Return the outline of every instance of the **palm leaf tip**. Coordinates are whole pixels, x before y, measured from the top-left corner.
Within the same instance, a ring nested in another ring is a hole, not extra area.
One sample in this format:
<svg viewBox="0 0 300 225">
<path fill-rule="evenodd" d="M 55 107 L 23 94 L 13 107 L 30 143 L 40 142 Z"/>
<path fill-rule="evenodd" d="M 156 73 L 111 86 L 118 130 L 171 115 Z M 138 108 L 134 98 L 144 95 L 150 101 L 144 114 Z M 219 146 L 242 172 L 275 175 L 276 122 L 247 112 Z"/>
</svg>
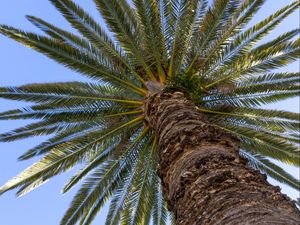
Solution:
<svg viewBox="0 0 300 225">
<path fill-rule="evenodd" d="M 0 195 L 2 195 L 7 191 L 5 187 L 6 186 L 1 186 L 0 189 Z"/>
</svg>

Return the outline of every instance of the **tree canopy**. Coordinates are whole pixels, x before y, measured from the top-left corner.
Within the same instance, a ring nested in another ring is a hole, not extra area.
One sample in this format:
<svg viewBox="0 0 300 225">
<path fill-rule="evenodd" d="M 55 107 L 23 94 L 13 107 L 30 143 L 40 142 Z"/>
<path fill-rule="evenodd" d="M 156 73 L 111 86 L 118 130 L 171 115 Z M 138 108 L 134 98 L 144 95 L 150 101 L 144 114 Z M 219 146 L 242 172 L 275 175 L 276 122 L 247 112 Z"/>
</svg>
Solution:
<svg viewBox="0 0 300 225">
<path fill-rule="evenodd" d="M 90 78 L 90 82 L 75 82 L 32 84 L 16 87 L 0 87 L 0 98 L 31 102 L 32 106 L 0 113 L 0 120 L 33 119 L 37 122 L 0 135 L 0 141 L 8 142 L 39 135 L 54 134 L 51 138 L 20 156 L 19 160 L 27 160 L 38 156 L 42 158 L 0 188 L 0 194 L 18 187 L 17 195 L 23 195 L 36 188 L 55 176 L 68 170 L 79 164 L 83 167 L 65 184 L 64 193 L 81 182 L 81 187 L 62 220 L 61 225 L 90 224 L 106 202 L 111 201 L 106 224 L 166 224 L 169 214 L 162 196 L 159 178 L 156 173 L 157 168 L 156 141 L 155 131 L 145 122 L 143 113 L 145 97 L 159 91 L 166 92 L 183 91 L 215 126 L 223 129 L 238 137 L 241 142 L 241 155 L 247 158 L 252 166 L 281 182 L 300 191 L 300 182 L 269 159 L 274 159 L 300 167 L 299 140 L 300 121 L 299 114 L 286 111 L 262 109 L 264 105 L 294 97 L 299 95 L 299 72 L 275 72 L 281 68 L 297 60 L 300 54 L 299 27 L 262 44 L 257 44 L 289 15 L 299 8 L 300 2 L 295 1 L 252 26 L 246 26 L 266 0 L 215 0 L 211 3 L 207 0 L 133 0 L 131 5 L 127 0 L 94 0 L 96 6 L 106 23 L 109 33 L 82 8 L 70 0 L 49 0 L 79 34 L 73 34 L 34 16 L 27 16 L 28 20 L 46 34 L 40 35 L 4 25 L 0 26 L 1 33 L 45 55 L 59 63 Z"/>
</svg>

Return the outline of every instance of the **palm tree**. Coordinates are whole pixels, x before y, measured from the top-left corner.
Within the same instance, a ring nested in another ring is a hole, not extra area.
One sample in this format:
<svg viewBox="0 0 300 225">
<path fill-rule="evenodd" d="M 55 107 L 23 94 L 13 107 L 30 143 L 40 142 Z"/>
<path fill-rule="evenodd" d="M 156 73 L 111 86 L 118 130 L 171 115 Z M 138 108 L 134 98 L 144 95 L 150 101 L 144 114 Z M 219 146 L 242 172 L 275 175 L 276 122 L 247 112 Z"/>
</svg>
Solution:
<svg viewBox="0 0 300 225">
<path fill-rule="evenodd" d="M 20 161 L 39 156 L 39 160 L 0 188 L 0 194 L 19 187 L 17 195 L 23 195 L 43 184 L 51 178 L 79 164 L 83 167 L 65 185 L 62 192 L 67 192 L 82 180 L 82 185 L 62 220 L 61 225 L 90 224 L 105 203 L 111 201 L 106 224 L 166 224 L 169 217 L 176 225 L 203 224 L 207 225 L 228 224 L 300 224 L 300 214 L 294 202 L 266 181 L 266 174 L 300 191 L 300 182 L 269 159 L 275 159 L 294 166 L 300 166 L 299 143 L 299 114 L 283 111 L 262 109 L 260 106 L 297 96 L 299 92 L 299 73 L 285 72 L 279 73 L 273 71 L 296 60 L 300 54 L 300 39 L 295 39 L 300 29 L 294 29 L 264 44 L 256 44 L 299 7 L 300 1 L 295 1 L 251 27 L 245 27 L 266 0 L 214 0 L 211 5 L 208 0 L 134 0 L 130 3 L 125 0 L 93 0 L 111 32 L 101 27 L 87 12 L 70 0 L 49 0 L 81 35 L 73 34 L 33 16 L 28 16 L 29 21 L 46 33 L 45 36 L 27 32 L 5 25 L 0 26 L 1 33 L 90 78 L 90 82 L 49 83 L 0 88 L 0 98 L 33 102 L 33 106 L 0 113 L 0 119 L 35 119 L 37 122 L 1 135 L 1 141 L 12 141 L 33 136 L 55 134 L 51 138 L 20 156 Z"/>
</svg>

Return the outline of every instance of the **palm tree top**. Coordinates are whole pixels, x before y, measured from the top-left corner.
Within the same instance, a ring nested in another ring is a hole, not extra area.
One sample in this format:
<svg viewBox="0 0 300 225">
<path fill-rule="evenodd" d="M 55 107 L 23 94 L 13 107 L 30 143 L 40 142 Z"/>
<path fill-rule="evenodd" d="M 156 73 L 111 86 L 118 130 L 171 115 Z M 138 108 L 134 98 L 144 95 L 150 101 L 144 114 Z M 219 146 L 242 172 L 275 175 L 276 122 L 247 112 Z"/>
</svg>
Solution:
<svg viewBox="0 0 300 225">
<path fill-rule="evenodd" d="M 49 0 L 79 34 L 73 34 L 34 16 L 27 16 L 28 20 L 43 31 L 45 35 L 27 32 L 5 25 L 0 25 L 0 33 L 36 50 L 61 64 L 90 78 L 90 82 L 75 82 L 32 84 L 16 87 L 0 87 L 0 98 L 32 102 L 32 106 L 0 113 L 0 120 L 21 119 L 35 119 L 36 122 L 1 135 L 0 140 L 8 142 L 32 136 L 54 134 L 51 138 L 23 154 L 19 159 L 24 160 L 39 156 L 43 157 L 0 188 L 0 194 L 19 187 L 17 195 L 23 195 L 36 188 L 54 176 L 64 172 L 78 164 L 83 167 L 64 185 L 63 192 L 67 192 L 82 180 L 81 187 L 60 224 L 90 224 L 105 203 L 111 200 L 106 224 L 149 224 L 166 224 L 169 214 L 162 196 L 159 179 L 156 173 L 157 163 L 156 146 L 157 142 L 154 129 L 145 121 L 144 104 L 152 95 L 182 91 L 209 120 L 213 125 L 233 134 L 241 140 L 241 155 L 249 159 L 251 165 L 279 181 L 300 191 L 299 181 L 270 160 L 275 159 L 294 166 L 300 166 L 299 144 L 299 114 L 285 111 L 263 109 L 262 106 L 299 95 L 299 72 L 276 72 L 275 70 L 291 63 L 298 59 L 300 51 L 299 29 L 294 29 L 262 44 L 257 44 L 289 15 L 299 8 L 300 2 L 295 1 L 254 25 L 247 28 L 248 23 L 266 0 L 215 0 L 211 3 L 207 0 L 133 0 L 131 5 L 125 0 L 94 0 L 96 6 L 112 36 L 80 6 L 69 0 Z"/>
</svg>

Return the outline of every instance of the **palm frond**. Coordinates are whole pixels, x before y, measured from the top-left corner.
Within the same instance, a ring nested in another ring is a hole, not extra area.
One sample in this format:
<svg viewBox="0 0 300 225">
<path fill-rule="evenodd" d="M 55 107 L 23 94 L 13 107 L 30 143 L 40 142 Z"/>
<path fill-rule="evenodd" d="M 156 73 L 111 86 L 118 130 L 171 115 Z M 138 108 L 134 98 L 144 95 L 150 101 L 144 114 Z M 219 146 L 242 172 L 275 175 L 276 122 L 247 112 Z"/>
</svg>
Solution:
<svg viewBox="0 0 300 225">
<path fill-rule="evenodd" d="M 128 107 L 122 107 L 122 105 L 112 104 L 108 104 L 102 102 L 85 105 L 79 105 L 76 107 L 60 107 L 56 108 L 50 107 L 46 104 L 33 106 L 20 109 L 7 111 L 0 115 L 0 119 L 10 119 L 14 120 L 19 119 L 46 119 L 50 120 L 54 122 L 59 122 L 67 124 L 86 122 L 94 120 L 99 121 L 103 121 L 105 118 L 107 122 L 112 121 L 116 118 L 121 116 L 128 117 L 131 115 L 136 115 L 141 114 L 141 110 L 133 110 Z"/>
<path fill-rule="evenodd" d="M 36 156 L 44 155 L 44 154 L 49 152 L 53 149 L 58 147 L 62 144 L 66 142 L 70 142 L 80 138 L 80 137 L 92 132 L 94 132 L 102 130 L 105 125 L 102 120 L 101 122 L 97 121 L 90 121 L 71 128 L 65 130 L 58 133 L 53 137 L 42 143 L 36 146 L 29 150 L 19 157 L 19 160 L 27 160 Z"/>
<path fill-rule="evenodd" d="M 156 188 L 155 197 L 154 197 L 155 199 L 154 204 L 155 204 L 152 211 L 153 225 L 167 225 L 168 219 L 168 210 L 165 202 L 162 195 L 161 185 L 159 180 L 158 179 L 155 183 Z M 170 224 L 174 224 L 176 223 L 172 223 Z"/>
<path fill-rule="evenodd" d="M 167 62 L 167 54 L 165 50 L 165 43 L 164 36 L 162 32 L 161 21 L 159 9 L 159 6 L 156 0 L 143 0 L 141 1 L 137 0 L 133 1 L 137 11 L 139 20 L 141 25 L 142 25 L 141 30 L 144 35 L 144 39 L 146 50 L 151 56 L 155 60 L 156 68 L 160 82 L 162 83 L 166 81 L 166 76 L 163 68 Z"/>
<path fill-rule="evenodd" d="M 118 224 L 121 218 L 123 211 L 126 207 L 126 204 L 128 204 L 130 200 L 130 195 L 132 191 L 136 188 L 141 188 L 139 187 L 135 187 L 133 186 L 135 178 L 141 176 L 140 171 L 142 171 L 145 164 L 144 164 L 147 160 L 151 160 L 151 154 L 149 150 L 150 145 L 151 147 L 151 142 L 153 142 L 153 135 L 151 136 L 147 142 L 143 147 L 142 150 L 139 154 L 138 159 L 133 163 L 132 168 L 131 174 L 130 176 L 126 178 L 126 182 L 118 188 L 115 194 L 115 197 L 112 199 L 109 210 L 106 220 L 106 224 L 109 225 Z"/>
<path fill-rule="evenodd" d="M 197 18 L 197 13 L 200 6 L 202 2 L 201 0 L 184 0 L 179 2 L 178 8 L 178 12 L 175 30 L 173 43 L 170 60 L 168 72 L 168 76 L 171 76 L 179 72 L 182 66 L 182 62 L 192 35 L 194 30 L 194 26 Z"/>
<path fill-rule="evenodd" d="M 135 104 L 135 101 L 130 100 L 126 101 L 123 97 L 134 96 L 127 91 L 121 88 L 115 88 L 108 85 L 100 85 L 91 83 L 73 82 L 65 82 L 63 83 L 57 83 L 35 84 L 26 85 L 18 87 L 12 87 L 0 88 L 0 97 L 13 100 L 34 102 L 37 103 L 46 103 L 50 106 L 70 105 L 83 104 L 89 101 L 92 103 L 101 101 L 116 102 L 127 104 Z M 142 103 L 137 99 L 136 104 L 141 105 Z M 139 98 L 138 96 L 135 97 Z"/>
<path fill-rule="evenodd" d="M 102 151 L 98 152 L 101 154 L 96 154 L 94 158 L 88 162 L 86 166 L 80 170 L 65 184 L 63 189 L 62 192 L 65 193 L 69 191 L 72 188 L 89 173 L 94 169 L 106 161 L 109 156 L 115 152 L 118 152 L 122 150 L 129 142 L 129 138 L 125 138 L 121 136 L 119 141 L 113 141 L 117 143 L 112 146 L 108 146 L 106 143 L 103 147 L 104 151 Z"/>
<path fill-rule="evenodd" d="M 256 153 L 271 157 L 272 158 L 277 159 L 288 164 L 299 166 L 299 151 L 298 147 L 289 143 L 285 140 L 280 139 L 261 131 L 251 128 L 245 126 L 237 125 L 231 125 L 220 122 L 214 125 L 219 127 L 235 135 L 241 139 L 241 146 L 243 149 L 250 150 Z"/>
<path fill-rule="evenodd" d="M 195 66 L 195 70 L 203 66 L 207 66 L 206 64 L 210 62 L 215 57 L 219 57 L 219 53 L 224 50 L 225 46 L 229 44 L 234 35 L 240 31 L 242 27 L 246 24 L 265 2 L 265 0 L 249 0 L 245 1 L 239 5 L 236 1 L 232 1 L 229 5 L 228 13 L 233 14 L 231 20 L 227 18 L 227 24 L 223 25 L 224 29 L 220 31 L 218 35 L 203 54 L 200 50 L 191 62 L 186 72 L 188 72 L 194 67 L 194 63 L 197 62 L 199 56 L 202 55 L 203 60 Z"/>
<path fill-rule="evenodd" d="M 138 75 L 130 65 L 130 64 L 124 55 L 118 47 L 114 44 L 113 40 L 109 37 L 98 23 L 86 12 L 80 7 L 71 1 L 65 0 L 50 0 L 54 5 L 65 17 L 70 23 L 74 27 L 96 47 L 100 49 L 105 55 L 109 57 L 111 62 L 118 67 L 122 65 L 130 70 L 134 74 L 132 75 L 136 76 L 143 84 L 144 82 L 143 78 Z"/>
<path fill-rule="evenodd" d="M 227 50 L 225 50 L 224 55 L 222 62 L 222 64 L 223 64 L 232 57 L 240 52 L 242 52 L 254 45 L 256 42 L 260 40 L 270 32 L 278 25 L 288 16 L 292 13 L 299 8 L 299 3 L 300 2 L 296 1 L 291 4 L 279 10 L 262 21 L 258 23 L 252 27 L 248 29 L 240 35 L 238 35 L 232 43 L 232 44 L 228 46 Z M 234 52 L 232 52 L 233 50 L 234 48 Z"/>
<path fill-rule="evenodd" d="M 288 16 L 292 13 L 299 8 L 299 2 L 297 1 L 279 10 L 259 23 L 248 29 L 244 32 L 236 37 L 226 48 L 224 52 L 220 58 L 209 70 L 205 71 L 205 76 L 208 76 L 212 74 L 220 73 L 224 66 L 229 65 L 233 63 L 243 55 L 246 54 L 251 47 L 265 36 L 270 32 L 278 25 Z M 218 83 L 224 80 L 224 78 L 217 82 Z"/>
<path fill-rule="evenodd" d="M 241 124 L 247 122 L 265 127 L 276 132 L 299 132 L 300 118 L 298 113 L 294 113 L 283 111 L 273 110 L 261 109 L 249 108 L 235 107 L 231 107 L 230 112 L 226 111 L 218 111 L 218 109 L 205 109 L 201 108 L 200 111 L 213 115 L 217 115 L 215 118 L 220 120 L 230 118 L 234 118 L 235 120 L 239 120 Z"/>
<path fill-rule="evenodd" d="M 132 219 L 132 224 L 145 224 L 145 221 L 142 221 L 146 218 L 150 218 L 151 212 L 152 203 L 154 194 L 156 190 L 153 187 L 153 181 L 155 181 L 156 174 L 153 173 L 154 169 L 156 169 L 152 167 L 155 165 L 154 157 L 156 146 L 156 138 L 152 144 L 151 149 L 148 156 L 144 162 L 140 161 L 140 165 L 142 168 L 140 171 L 140 173 L 133 182 L 136 189 L 130 199 L 134 208 Z"/>
<path fill-rule="evenodd" d="M 155 78 L 145 59 L 145 54 L 141 45 L 141 38 L 139 37 L 139 33 L 137 29 L 128 17 L 121 6 L 118 0 L 94 0 L 95 3 L 99 11 L 108 24 L 110 29 L 116 36 L 120 44 L 124 50 L 130 58 L 132 63 L 135 65 L 140 65 L 143 69 L 145 71 L 146 75 L 149 79 L 155 80 Z"/>
<path fill-rule="evenodd" d="M 50 39 L 49 38 L 31 33 L 27 33 L 9 26 L 2 25 L 0 28 L 0 33 L 1 33 L 17 41 L 46 55 L 50 58 L 72 69 L 99 81 L 105 81 L 110 82 L 118 86 L 122 85 L 135 91 L 143 95 L 145 91 L 133 84 L 122 79 L 120 74 L 112 69 L 106 62 L 99 62 L 99 58 L 93 58 L 85 53 L 69 45 L 63 43 L 59 41 Z"/>
<path fill-rule="evenodd" d="M 253 49 L 252 51 L 260 52 L 262 50 L 269 49 L 269 47 L 276 47 L 276 46 L 287 42 L 290 41 L 298 35 L 299 35 L 300 31 L 300 29 L 298 28 L 297 28 L 282 34 L 274 39 L 258 46 Z"/>
<path fill-rule="evenodd" d="M 54 39 L 57 39 L 63 42 L 79 49 L 93 55 L 101 57 L 106 57 L 86 39 L 65 30 L 63 30 L 41 19 L 34 16 L 27 16 L 27 19 L 34 25 L 40 29 Z"/>
<path fill-rule="evenodd" d="M 123 181 L 118 178 L 123 173 L 128 174 L 126 172 L 131 166 L 130 159 L 134 160 L 136 152 L 140 149 L 136 146 L 138 142 L 144 138 L 148 131 L 144 129 L 135 139 L 129 146 L 127 146 L 122 155 L 117 158 L 117 160 L 111 160 L 106 162 L 104 166 L 96 170 L 97 174 L 92 179 L 93 184 L 91 186 L 89 179 L 87 181 L 79 191 L 75 197 L 69 209 L 66 213 L 64 217 L 61 222 L 62 225 L 75 224 L 84 214 L 87 209 L 88 214 L 92 215 L 95 210 L 98 211 L 103 203 L 104 198 L 108 198 L 105 192 L 110 191 L 108 192 L 114 191 L 118 184 L 118 183 Z M 101 198 L 99 197 L 103 191 L 105 195 Z M 113 178 L 113 182 L 112 183 L 111 178 Z M 87 218 L 84 219 L 87 220 Z"/>
<path fill-rule="evenodd" d="M 274 93 L 280 93 L 284 91 L 299 91 L 300 87 L 300 84 L 299 73 L 269 73 L 271 74 L 266 74 L 259 76 L 251 77 L 253 76 L 247 77 L 246 77 L 238 82 L 237 81 L 237 86 L 231 93 L 231 94 L 235 95 L 250 95 L 248 94 L 256 95 L 273 92 Z"/>
<path fill-rule="evenodd" d="M 70 126 L 71 127 L 75 125 L 71 124 L 61 123 L 54 121 L 47 120 L 43 120 L 35 123 L 32 123 L 23 127 L 18 128 L 12 131 L 6 133 L 0 134 L 0 142 L 4 142 L 13 141 L 30 137 L 45 135 L 48 135 L 54 133 L 60 132 L 66 129 Z"/>
<path fill-rule="evenodd" d="M 224 77 L 206 86 L 206 88 L 211 87 L 223 81 L 231 79 L 235 80 L 242 78 L 245 76 L 254 75 L 258 73 L 262 73 L 285 66 L 295 61 L 299 56 L 299 40 L 288 42 L 299 33 L 299 29 L 295 29 L 282 35 L 275 39 L 271 41 L 257 47 L 250 51 L 250 52 L 239 58 L 228 72 L 229 72 L 228 76 L 224 76 Z"/>
<path fill-rule="evenodd" d="M 39 187 L 48 182 L 48 179 L 46 177 L 42 177 L 42 178 L 37 179 L 34 181 L 30 183 L 24 185 L 20 188 L 19 189 L 16 194 L 19 197 L 21 197 L 27 194 L 33 190 Z"/>
<path fill-rule="evenodd" d="M 238 73 L 243 74 L 250 74 L 261 73 L 272 70 L 280 68 L 290 64 L 290 63 L 294 62 L 299 58 L 300 54 L 300 48 L 299 46 L 300 42 L 300 38 L 295 41 L 282 44 L 279 44 L 274 47 L 270 47 L 267 51 L 260 51 L 259 53 L 255 50 L 251 52 L 244 58 L 245 62 L 245 66 L 243 69 L 237 68 Z M 255 56 L 255 52 L 257 53 Z"/>
<path fill-rule="evenodd" d="M 93 139 L 91 134 L 87 137 L 81 137 L 81 140 L 85 139 L 85 141 L 77 143 L 72 142 L 70 143 L 66 142 L 62 144 L 59 148 L 53 150 L 47 155 L 42 159 L 36 163 L 25 170 L 15 178 L 8 182 L 0 188 L 0 195 L 7 191 L 15 188 L 27 182 L 29 182 L 41 176 L 43 177 L 49 173 L 53 176 L 58 174 L 60 172 L 65 171 L 77 164 L 79 162 L 83 160 L 87 152 L 96 145 L 110 136 L 120 131 L 125 128 L 133 126 L 143 120 L 143 117 L 139 117 L 113 129 L 108 130 L 103 133 L 95 132 Z"/>
<path fill-rule="evenodd" d="M 172 1 L 166 0 L 160 0 L 159 2 L 160 6 L 161 22 L 163 33 L 165 37 L 166 41 L 166 49 L 168 54 L 171 52 L 173 44 L 173 39 L 175 32 L 176 22 L 178 18 L 178 7 L 179 1 L 177 0 Z"/>
<path fill-rule="evenodd" d="M 266 91 L 258 93 L 252 94 L 246 94 L 242 95 L 234 94 L 217 94 L 206 96 L 198 102 L 204 105 L 211 106 L 222 106 L 226 105 L 240 107 L 255 107 L 277 102 L 291 98 L 297 97 L 300 93 L 300 91 L 298 90 L 270 91 L 266 90 Z"/>
<path fill-rule="evenodd" d="M 141 156 L 144 152 L 140 152 L 137 160 L 133 161 L 133 162 L 130 166 L 126 172 L 127 174 L 126 176 L 122 176 L 121 181 L 122 182 L 118 182 L 118 186 L 117 186 L 115 191 L 114 192 L 115 197 L 111 200 L 111 206 L 109 212 L 107 216 L 106 223 L 110 222 L 110 224 L 115 224 L 113 223 L 119 220 L 120 213 L 122 213 L 122 209 L 118 207 L 123 207 L 123 201 L 126 196 L 127 198 L 128 189 L 130 189 L 131 183 L 132 180 L 135 175 L 135 170 L 137 170 L 136 165 L 136 161 L 140 160 Z M 86 212 L 84 216 L 81 219 L 81 224 L 84 225 L 90 224 L 95 217 L 98 211 L 99 209 L 100 211 L 99 203 L 96 203 L 98 204 L 94 206 L 92 210 Z M 141 142 L 141 145 L 137 148 L 142 149 L 140 146 L 143 146 L 143 149 L 147 149 L 147 145 L 146 142 Z M 125 147 L 122 142 L 122 146 L 118 146 L 120 150 Z M 109 220 L 110 216 L 110 213 L 113 213 L 113 218 Z M 118 205 L 115 207 L 111 207 L 116 203 Z M 115 202 L 118 201 L 118 203 Z"/>
<path fill-rule="evenodd" d="M 245 151 L 241 151 L 241 155 L 247 158 L 248 159 L 251 166 L 265 173 L 274 179 L 280 182 L 288 185 L 299 191 L 300 189 L 300 181 L 295 178 L 280 167 L 266 158 L 258 154 L 257 154 L 250 152 Z"/>
<path fill-rule="evenodd" d="M 194 38 L 199 41 L 192 41 L 195 45 L 192 50 L 195 54 L 192 58 L 186 71 L 186 73 L 190 72 L 194 65 L 200 57 L 205 57 L 199 55 L 209 46 L 212 41 L 216 40 L 219 35 L 220 31 L 224 29 L 225 24 L 227 23 L 230 16 L 229 9 L 231 5 L 230 3 L 235 3 L 235 1 L 225 0 L 214 0 L 212 6 L 206 11 L 205 16 L 194 34 Z"/>
<path fill-rule="evenodd" d="M 255 76 L 247 75 L 249 76 L 244 76 L 236 80 L 236 84 L 237 88 L 241 88 L 243 87 L 247 88 L 249 86 L 254 85 L 273 84 L 289 83 L 289 82 L 293 81 L 297 83 L 300 79 L 299 80 L 300 73 L 298 72 L 286 72 L 282 73 L 267 73 L 260 75 Z"/>
</svg>

